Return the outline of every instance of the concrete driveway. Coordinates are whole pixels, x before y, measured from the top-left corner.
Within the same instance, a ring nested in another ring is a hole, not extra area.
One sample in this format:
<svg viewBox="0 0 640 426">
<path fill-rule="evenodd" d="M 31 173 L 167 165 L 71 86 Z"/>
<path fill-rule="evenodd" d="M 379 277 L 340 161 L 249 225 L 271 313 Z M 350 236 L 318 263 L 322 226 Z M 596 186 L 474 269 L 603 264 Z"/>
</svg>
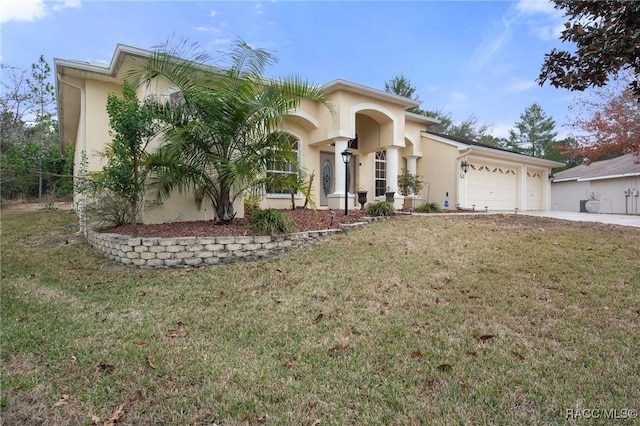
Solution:
<svg viewBox="0 0 640 426">
<path fill-rule="evenodd" d="M 517 213 L 533 216 L 545 217 L 575 221 L 611 224 L 635 227 L 640 227 L 640 216 L 636 215 L 608 214 L 580 213 L 580 212 L 552 211 L 526 211 Z"/>
</svg>

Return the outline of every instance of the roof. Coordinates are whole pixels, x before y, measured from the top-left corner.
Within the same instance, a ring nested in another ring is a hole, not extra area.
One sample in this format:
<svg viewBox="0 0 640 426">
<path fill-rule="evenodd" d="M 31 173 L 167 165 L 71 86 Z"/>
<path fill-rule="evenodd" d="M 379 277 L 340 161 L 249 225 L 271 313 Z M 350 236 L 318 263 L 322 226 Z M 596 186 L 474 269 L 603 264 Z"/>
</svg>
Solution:
<svg viewBox="0 0 640 426">
<path fill-rule="evenodd" d="M 589 165 L 581 165 L 556 173 L 553 180 L 555 182 L 574 180 L 582 181 L 607 179 L 631 176 L 640 176 L 640 163 L 636 163 L 633 154 L 627 154 L 613 159 L 594 162 Z"/>
<path fill-rule="evenodd" d="M 517 153 L 513 151 L 508 149 L 487 144 L 464 138 L 456 136 L 448 135 L 431 131 L 432 130 L 427 130 L 427 134 L 428 133 L 445 138 L 469 145 L 479 146 L 498 150 L 528 156 L 534 158 L 538 157 L 533 157 L 526 154 Z"/>
<path fill-rule="evenodd" d="M 522 161 L 542 165 L 549 167 L 555 167 L 564 166 L 564 163 L 515 152 L 506 148 L 498 147 L 483 143 L 460 137 L 443 134 L 428 130 L 422 133 L 424 133 L 463 144 L 469 146 L 474 146 L 480 148 L 478 151 L 495 154 L 502 153 L 512 158 L 518 158 Z"/>
</svg>

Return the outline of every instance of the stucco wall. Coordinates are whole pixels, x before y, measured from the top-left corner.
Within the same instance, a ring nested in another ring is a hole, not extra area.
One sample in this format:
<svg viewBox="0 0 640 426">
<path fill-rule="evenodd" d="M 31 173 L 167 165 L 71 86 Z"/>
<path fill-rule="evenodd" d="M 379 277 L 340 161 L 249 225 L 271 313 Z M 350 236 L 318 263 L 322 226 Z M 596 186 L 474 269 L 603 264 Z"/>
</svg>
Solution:
<svg viewBox="0 0 640 426">
<path fill-rule="evenodd" d="M 417 173 L 425 178 L 425 186 L 422 191 L 421 198 L 426 201 L 433 202 L 437 202 L 441 208 L 445 208 L 445 201 L 448 201 L 450 209 L 454 209 L 457 202 L 457 188 L 456 159 L 459 154 L 456 147 L 431 140 L 427 137 L 421 136 L 423 157 L 417 160 Z M 427 200 L 427 193 L 430 198 Z"/>
<path fill-rule="evenodd" d="M 631 214 L 640 214 L 640 197 L 625 197 L 624 191 L 628 189 L 634 190 L 640 190 L 640 177 L 633 176 L 629 177 L 586 181 L 576 181 L 556 182 L 552 183 L 551 190 L 551 198 L 552 210 L 565 211 L 579 211 L 579 201 L 589 199 L 591 192 L 600 198 L 600 213 Z"/>
</svg>

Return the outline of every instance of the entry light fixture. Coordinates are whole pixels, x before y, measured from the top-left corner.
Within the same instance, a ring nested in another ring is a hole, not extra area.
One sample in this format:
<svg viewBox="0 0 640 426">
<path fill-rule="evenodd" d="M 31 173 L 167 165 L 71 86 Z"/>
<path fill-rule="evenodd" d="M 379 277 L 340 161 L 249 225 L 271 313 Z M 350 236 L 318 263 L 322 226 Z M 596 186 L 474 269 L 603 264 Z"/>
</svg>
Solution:
<svg viewBox="0 0 640 426">
<path fill-rule="evenodd" d="M 352 157 L 352 153 L 347 147 L 341 154 L 343 161 L 345 165 L 345 211 L 344 215 L 347 216 L 348 214 L 348 198 L 349 176 L 349 165 L 351 161 Z"/>
<path fill-rule="evenodd" d="M 460 175 L 461 178 L 464 178 L 469 168 L 469 163 L 465 160 L 463 160 L 460 165 L 462 172 Z"/>
</svg>

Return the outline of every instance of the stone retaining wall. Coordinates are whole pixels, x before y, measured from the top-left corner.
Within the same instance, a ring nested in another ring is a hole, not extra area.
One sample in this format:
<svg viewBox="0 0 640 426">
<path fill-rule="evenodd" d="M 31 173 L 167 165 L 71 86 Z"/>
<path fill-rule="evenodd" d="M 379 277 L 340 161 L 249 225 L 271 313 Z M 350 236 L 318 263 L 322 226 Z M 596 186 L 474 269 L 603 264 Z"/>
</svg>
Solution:
<svg viewBox="0 0 640 426">
<path fill-rule="evenodd" d="M 97 232 L 92 230 L 87 232 L 87 240 L 92 247 L 112 260 L 127 265 L 155 267 L 178 267 L 201 266 L 261 259 L 276 256 L 294 248 L 300 247 L 334 234 L 365 226 L 366 222 L 340 225 L 340 229 L 331 229 L 303 232 L 274 236 L 242 236 L 166 238 L 152 237 L 131 237 L 118 234 Z M 374 218 L 364 218 L 369 222 Z"/>
</svg>

